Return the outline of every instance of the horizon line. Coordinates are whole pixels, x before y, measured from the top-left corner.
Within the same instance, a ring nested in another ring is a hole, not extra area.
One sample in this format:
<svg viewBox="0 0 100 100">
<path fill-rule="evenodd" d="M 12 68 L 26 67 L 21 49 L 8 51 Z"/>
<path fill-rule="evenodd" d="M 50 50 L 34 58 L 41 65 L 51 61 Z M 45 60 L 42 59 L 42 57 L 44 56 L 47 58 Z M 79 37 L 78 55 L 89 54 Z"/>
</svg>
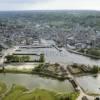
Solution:
<svg viewBox="0 0 100 100">
<path fill-rule="evenodd" d="M 89 9 L 36 9 L 30 10 L 32 9 L 28 10 L 27 9 L 25 10 L 0 10 L 0 12 L 7 12 L 20 11 L 93 11 L 100 12 L 100 10 L 97 10 L 93 9 L 95 10 Z"/>
</svg>

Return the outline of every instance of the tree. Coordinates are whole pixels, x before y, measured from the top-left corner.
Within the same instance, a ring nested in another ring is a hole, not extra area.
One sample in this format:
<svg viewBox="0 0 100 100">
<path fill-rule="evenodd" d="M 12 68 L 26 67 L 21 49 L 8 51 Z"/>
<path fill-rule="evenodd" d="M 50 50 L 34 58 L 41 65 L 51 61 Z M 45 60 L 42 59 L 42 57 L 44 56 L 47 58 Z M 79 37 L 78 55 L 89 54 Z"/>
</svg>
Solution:
<svg viewBox="0 0 100 100">
<path fill-rule="evenodd" d="M 100 56 L 100 50 L 91 48 L 92 49 L 88 49 L 87 51 L 87 55 L 88 54 L 95 56 Z"/>
<path fill-rule="evenodd" d="M 39 61 L 41 62 L 45 62 L 45 59 L 44 54 L 40 54 L 40 58 Z"/>
<path fill-rule="evenodd" d="M 26 61 L 29 61 L 31 59 L 29 58 L 31 57 L 27 56 L 25 57 Z"/>
<path fill-rule="evenodd" d="M 57 67 L 61 65 L 57 63 L 56 64 L 55 62 L 55 67 Z"/>
<path fill-rule="evenodd" d="M 91 73 L 96 74 L 99 72 L 99 67 L 97 66 L 93 66 L 92 70 L 91 68 Z"/>
<path fill-rule="evenodd" d="M 30 57 L 28 56 L 20 56 L 22 57 L 13 55 L 8 55 L 7 57 L 6 55 L 7 62 L 25 62 L 30 60 Z"/>
<path fill-rule="evenodd" d="M 72 66 L 75 68 L 79 67 L 78 66 L 77 62 L 76 64 L 75 62 Z"/>
<path fill-rule="evenodd" d="M 7 62 L 11 62 L 13 57 L 12 55 L 8 55 L 4 58 L 6 58 Z"/>
</svg>

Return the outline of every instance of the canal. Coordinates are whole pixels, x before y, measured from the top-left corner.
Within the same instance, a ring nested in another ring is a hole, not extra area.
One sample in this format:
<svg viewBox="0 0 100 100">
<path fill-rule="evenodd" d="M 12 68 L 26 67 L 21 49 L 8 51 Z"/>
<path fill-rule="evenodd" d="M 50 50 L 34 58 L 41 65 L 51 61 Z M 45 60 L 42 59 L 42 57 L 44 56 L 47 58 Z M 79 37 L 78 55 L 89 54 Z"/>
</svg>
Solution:
<svg viewBox="0 0 100 100">
<path fill-rule="evenodd" d="M 25 74 L 13 74 L 7 73 L 3 74 L 5 73 L 0 73 L 0 81 L 4 82 L 7 86 L 9 90 L 11 88 L 12 84 L 15 84 L 25 86 L 27 88 L 31 90 L 36 89 L 36 88 L 45 89 L 57 92 L 63 92 L 70 93 L 74 91 L 74 89 L 72 85 L 69 81 L 70 80 L 60 81 L 56 80 L 51 78 L 41 77 L 37 75 Z"/>
</svg>

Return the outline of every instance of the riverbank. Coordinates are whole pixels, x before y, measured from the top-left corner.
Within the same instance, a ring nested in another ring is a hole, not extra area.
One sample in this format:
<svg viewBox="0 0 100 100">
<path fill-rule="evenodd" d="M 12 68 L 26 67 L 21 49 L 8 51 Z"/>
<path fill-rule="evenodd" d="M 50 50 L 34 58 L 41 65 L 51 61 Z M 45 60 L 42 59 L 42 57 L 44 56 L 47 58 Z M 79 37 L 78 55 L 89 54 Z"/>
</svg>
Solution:
<svg viewBox="0 0 100 100">
<path fill-rule="evenodd" d="M 9 73 L 21 73 L 32 74 L 32 70 L 40 64 L 42 63 L 10 63 L 8 64 L 4 64 L 1 71 L 0 72 Z"/>
<path fill-rule="evenodd" d="M 29 74 L 34 75 L 32 74 L 37 75 L 44 77 L 53 78 L 58 80 L 63 81 L 67 79 L 69 79 L 69 77 L 68 76 L 64 77 L 56 75 L 54 75 L 47 73 L 42 72 L 38 72 L 31 70 L 24 70 L 26 69 L 21 70 L 13 69 L 7 69 L 3 71 L 0 71 L 0 73 L 9 73 L 22 74 Z"/>
<path fill-rule="evenodd" d="M 76 50 L 68 49 L 67 47 L 67 51 L 69 51 L 69 52 L 81 55 L 89 57 L 95 59 L 100 59 L 100 57 L 91 55 L 89 54 L 85 54 L 80 52 L 74 51 Z"/>
<path fill-rule="evenodd" d="M 20 73 L 29 74 L 35 74 L 39 75 L 43 77 L 48 77 L 53 78 L 59 80 L 63 80 L 61 81 L 68 79 L 69 79 L 68 74 L 67 76 L 66 70 L 63 69 L 62 66 L 58 65 L 60 64 L 51 64 L 47 65 L 49 64 L 37 63 L 11 63 L 7 64 L 4 64 L 4 65 L 0 71 L 2 73 L 13 73 L 22 74 Z M 56 65 L 56 67 L 54 66 Z M 61 69 L 62 67 L 62 71 Z"/>
<path fill-rule="evenodd" d="M 40 69 L 42 71 L 39 71 L 33 70 L 39 66 L 39 64 L 43 64 L 41 63 L 37 64 L 39 63 L 33 64 L 28 64 L 30 63 L 22 64 L 17 64 L 16 66 L 16 63 L 11 63 L 13 64 L 5 65 L 4 69 L 0 71 L 2 73 L 10 73 L 23 74 L 34 74 L 44 77 L 48 77 L 53 78 L 58 80 L 62 80 L 62 81 L 70 78 L 67 76 L 62 76 L 55 73 L 56 74 L 51 74 L 50 72 L 46 72 L 45 70 L 45 72 Z"/>
<path fill-rule="evenodd" d="M 47 63 L 43 64 L 41 64 L 33 69 L 33 74 L 36 73 L 34 74 L 44 75 L 42 76 L 46 76 L 49 77 L 47 76 L 61 80 L 64 80 L 69 78 L 68 75 L 67 71 L 64 67 L 57 63 L 53 64 Z"/>
<path fill-rule="evenodd" d="M 1 97 L 2 100 L 12 100 L 13 97 L 13 100 L 33 100 L 34 97 L 34 100 L 41 100 L 39 99 L 44 100 L 59 100 L 64 99 L 67 98 L 65 99 L 77 100 L 75 99 L 79 96 L 79 92 L 66 93 L 60 92 L 56 92 L 45 89 L 39 89 L 39 88 L 32 90 L 31 91 L 26 88 L 26 87 L 19 85 L 13 84 L 10 90 Z"/>
<path fill-rule="evenodd" d="M 37 89 L 30 91 L 26 88 L 23 86 L 17 85 L 13 85 L 11 89 L 2 99 L 3 100 L 11 100 L 13 97 L 13 100 L 34 100 L 32 99 L 37 100 L 41 100 L 39 99 L 44 100 L 60 100 L 66 98 L 67 99 L 76 100 L 76 99 L 79 95 L 79 93 L 78 92 L 74 92 L 69 94 L 65 93 L 67 94 L 63 93 L 59 93 L 47 90 L 43 89 Z"/>
<path fill-rule="evenodd" d="M 56 75 L 43 72 L 41 72 L 33 71 L 32 74 L 36 74 L 44 77 L 50 77 L 58 80 L 63 81 L 67 79 L 69 79 L 69 77 L 68 76 L 64 77 L 59 75 L 60 76 Z"/>
</svg>

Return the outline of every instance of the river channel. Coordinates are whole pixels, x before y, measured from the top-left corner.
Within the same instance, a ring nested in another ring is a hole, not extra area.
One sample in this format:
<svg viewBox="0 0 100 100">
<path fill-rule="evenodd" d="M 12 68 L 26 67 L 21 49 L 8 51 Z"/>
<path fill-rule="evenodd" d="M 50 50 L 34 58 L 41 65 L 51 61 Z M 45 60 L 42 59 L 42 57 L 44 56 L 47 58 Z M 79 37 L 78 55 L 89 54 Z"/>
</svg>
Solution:
<svg viewBox="0 0 100 100">
<path fill-rule="evenodd" d="M 13 74 L 5 73 L 7 74 L 1 73 L 0 74 L 0 81 L 4 82 L 7 86 L 9 90 L 11 88 L 12 84 L 15 84 L 24 86 L 29 89 L 31 90 L 34 89 L 38 88 L 43 89 L 45 89 L 57 92 L 63 92 L 70 93 L 74 91 L 74 89 L 72 85 L 68 80 L 62 81 L 60 81 L 50 78 L 41 77 L 37 75 L 25 74 Z"/>
</svg>

